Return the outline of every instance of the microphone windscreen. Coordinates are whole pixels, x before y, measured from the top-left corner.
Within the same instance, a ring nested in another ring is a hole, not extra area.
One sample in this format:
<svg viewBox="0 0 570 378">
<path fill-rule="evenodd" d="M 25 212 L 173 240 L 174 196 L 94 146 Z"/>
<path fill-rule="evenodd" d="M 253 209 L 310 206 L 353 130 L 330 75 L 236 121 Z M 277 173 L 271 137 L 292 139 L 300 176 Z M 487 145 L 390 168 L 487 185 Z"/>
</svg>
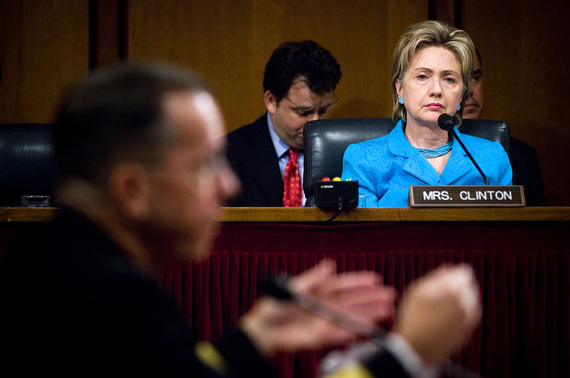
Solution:
<svg viewBox="0 0 570 378">
<path fill-rule="evenodd" d="M 441 129 L 446 130 L 452 130 L 454 126 L 454 120 L 452 116 L 448 114 L 444 113 L 439 116 L 438 120 L 438 124 Z"/>
</svg>

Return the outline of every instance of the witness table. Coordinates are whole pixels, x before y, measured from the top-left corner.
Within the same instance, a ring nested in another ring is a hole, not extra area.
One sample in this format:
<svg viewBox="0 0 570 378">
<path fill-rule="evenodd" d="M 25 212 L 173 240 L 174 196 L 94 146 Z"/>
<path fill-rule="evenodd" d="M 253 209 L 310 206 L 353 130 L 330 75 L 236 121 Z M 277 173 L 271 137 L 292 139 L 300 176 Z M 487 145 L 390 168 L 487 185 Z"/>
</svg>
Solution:
<svg viewBox="0 0 570 378">
<path fill-rule="evenodd" d="M 221 229 L 210 258 L 202 263 L 182 263 L 165 267 L 156 278 L 172 295 L 189 321 L 193 333 L 202 338 L 213 339 L 234 328 L 240 315 L 247 311 L 257 298 L 259 283 L 280 271 L 297 274 L 314 265 L 321 258 L 335 259 L 339 271 L 374 270 L 383 275 L 385 284 L 395 286 L 401 298 L 410 282 L 442 264 L 468 263 L 474 267 L 480 286 L 484 309 L 483 320 L 470 344 L 452 359 L 486 377 L 547 377 L 570 376 L 570 207 L 545 208 L 381 209 L 356 209 L 342 214 L 331 222 L 325 222 L 335 213 L 313 208 L 302 209 L 268 208 L 223 208 Z M 49 220 L 58 209 L 2 208 L 0 212 L 0 248 L 8 249 L 12 234 L 24 224 Z M 322 352 L 308 352 L 295 355 L 281 355 L 276 361 L 281 377 L 313 377 Z"/>
</svg>

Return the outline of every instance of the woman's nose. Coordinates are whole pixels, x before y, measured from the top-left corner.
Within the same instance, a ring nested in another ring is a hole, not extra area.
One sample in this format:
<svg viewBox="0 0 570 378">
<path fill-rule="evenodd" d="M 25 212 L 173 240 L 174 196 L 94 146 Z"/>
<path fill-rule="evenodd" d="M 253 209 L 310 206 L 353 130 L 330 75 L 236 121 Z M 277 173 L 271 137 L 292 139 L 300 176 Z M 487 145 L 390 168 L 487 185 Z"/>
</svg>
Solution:
<svg viewBox="0 0 570 378">
<path fill-rule="evenodd" d="M 441 86 L 438 80 L 433 80 L 432 83 L 431 91 L 433 95 L 440 95 L 441 93 Z"/>
</svg>

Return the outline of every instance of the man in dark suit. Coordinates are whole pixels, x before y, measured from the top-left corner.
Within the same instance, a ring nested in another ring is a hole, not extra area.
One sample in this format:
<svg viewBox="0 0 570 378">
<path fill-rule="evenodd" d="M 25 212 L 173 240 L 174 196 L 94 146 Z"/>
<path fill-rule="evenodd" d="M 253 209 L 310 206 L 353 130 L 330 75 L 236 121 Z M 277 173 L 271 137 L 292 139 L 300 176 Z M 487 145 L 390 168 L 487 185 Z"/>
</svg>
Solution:
<svg viewBox="0 0 570 378">
<path fill-rule="evenodd" d="M 283 177 L 291 149 L 298 152 L 298 162 L 301 179 L 303 175 L 304 160 L 303 149 L 303 127 L 309 121 L 325 117 L 328 111 L 338 100 L 334 92 L 342 74 L 339 65 L 330 52 L 313 41 L 308 40 L 299 42 L 285 42 L 275 49 L 265 68 L 263 85 L 264 97 L 267 113 L 252 123 L 229 133 L 227 155 L 229 161 L 242 183 L 242 195 L 229 205 L 234 206 L 259 207 L 283 207 L 284 182 Z"/>
<path fill-rule="evenodd" d="M 524 185 L 526 201 L 527 206 L 548 206 L 548 201 L 544 193 L 544 188 L 538 156 L 536 149 L 530 145 L 511 136 L 509 156 L 513 172 L 513 185 Z M 465 105 L 463 116 L 466 119 L 479 119 L 483 108 L 483 102 L 482 61 L 478 49 L 474 73 L 471 85 L 471 91 Z"/>
</svg>

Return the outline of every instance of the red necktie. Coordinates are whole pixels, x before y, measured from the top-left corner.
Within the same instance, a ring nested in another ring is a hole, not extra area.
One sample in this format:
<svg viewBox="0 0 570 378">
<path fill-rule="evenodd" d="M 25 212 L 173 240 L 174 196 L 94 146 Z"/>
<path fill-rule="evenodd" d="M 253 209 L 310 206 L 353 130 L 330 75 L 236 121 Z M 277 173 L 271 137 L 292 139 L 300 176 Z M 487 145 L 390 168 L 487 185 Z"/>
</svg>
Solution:
<svg viewBox="0 0 570 378">
<path fill-rule="evenodd" d="M 302 207 L 302 193 L 300 173 L 297 158 L 298 160 L 298 151 L 293 149 L 289 149 L 289 160 L 285 168 L 284 175 L 284 184 L 283 207 Z"/>
</svg>

